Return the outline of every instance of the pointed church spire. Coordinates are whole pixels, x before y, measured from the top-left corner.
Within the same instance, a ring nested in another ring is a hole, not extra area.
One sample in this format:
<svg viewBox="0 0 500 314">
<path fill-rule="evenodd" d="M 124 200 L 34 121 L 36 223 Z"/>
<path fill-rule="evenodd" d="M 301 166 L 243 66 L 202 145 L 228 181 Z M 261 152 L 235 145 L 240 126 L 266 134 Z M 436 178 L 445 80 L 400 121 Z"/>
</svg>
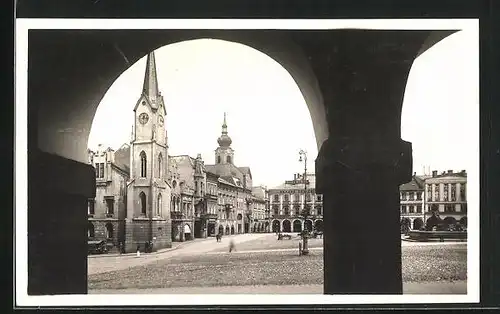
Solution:
<svg viewBox="0 0 500 314">
<path fill-rule="evenodd" d="M 150 102 L 155 103 L 157 98 L 160 96 L 158 86 L 156 66 L 154 51 L 153 51 L 148 54 L 146 63 L 146 67 L 143 88 L 143 94 L 148 98 Z"/>
<path fill-rule="evenodd" d="M 221 147 L 228 147 L 230 146 L 232 142 L 231 138 L 226 134 L 228 134 L 227 127 L 226 118 L 226 114 L 224 111 L 224 119 L 222 127 L 222 135 L 218 138 L 218 142 Z"/>
<path fill-rule="evenodd" d="M 222 126 L 222 134 L 226 134 L 228 133 L 227 130 L 226 116 L 226 112 L 224 112 L 224 118 Z"/>
</svg>

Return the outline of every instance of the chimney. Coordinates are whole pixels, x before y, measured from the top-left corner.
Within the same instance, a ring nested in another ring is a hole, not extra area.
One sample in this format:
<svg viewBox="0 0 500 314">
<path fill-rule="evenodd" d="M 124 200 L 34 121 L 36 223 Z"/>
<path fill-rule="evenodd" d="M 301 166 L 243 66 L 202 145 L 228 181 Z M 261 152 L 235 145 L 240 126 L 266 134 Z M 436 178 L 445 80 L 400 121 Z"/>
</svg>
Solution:
<svg viewBox="0 0 500 314">
<path fill-rule="evenodd" d="M 432 177 L 436 177 L 437 175 L 437 170 L 433 170 L 432 173 Z"/>
<path fill-rule="evenodd" d="M 452 174 L 453 172 L 453 170 L 448 170 L 448 174 Z"/>
<path fill-rule="evenodd" d="M 294 177 L 294 182 L 297 178 L 297 174 L 295 172 Z"/>
</svg>

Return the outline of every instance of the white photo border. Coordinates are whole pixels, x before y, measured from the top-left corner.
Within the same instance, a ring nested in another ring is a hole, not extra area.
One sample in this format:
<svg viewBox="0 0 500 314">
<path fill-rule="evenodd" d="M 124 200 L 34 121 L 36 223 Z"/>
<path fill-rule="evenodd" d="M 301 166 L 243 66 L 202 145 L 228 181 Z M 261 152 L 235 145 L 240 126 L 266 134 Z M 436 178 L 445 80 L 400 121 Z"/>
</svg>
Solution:
<svg viewBox="0 0 500 314">
<path fill-rule="evenodd" d="M 112 29 L 271 29 L 307 30 L 347 28 L 409 30 L 448 30 L 474 28 L 479 32 L 479 19 L 355 19 L 347 20 L 333 19 L 329 20 L 257 19 L 15 19 L 15 196 L 15 293 L 17 306 L 138 306 L 191 305 L 241 305 L 260 304 L 265 305 L 306 304 L 421 304 L 444 303 L 480 303 L 479 286 L 479 203 L 479 107 L 468 123 L 472 124 L 477 154 L 466 166 L 470 171 L 468 175 L 468 228 L 467 257 L 467 295 L 292 295 L 230 295 L 213 294 L 207 295 L 118 295 L 63 295 L 31 296 L 27 295 L 27 255 L 27 207 L 27 151 L 28 147 L 27 130 L 28 34 L 29 29 L 93 29 L 97 30 Z"/>
</svg>

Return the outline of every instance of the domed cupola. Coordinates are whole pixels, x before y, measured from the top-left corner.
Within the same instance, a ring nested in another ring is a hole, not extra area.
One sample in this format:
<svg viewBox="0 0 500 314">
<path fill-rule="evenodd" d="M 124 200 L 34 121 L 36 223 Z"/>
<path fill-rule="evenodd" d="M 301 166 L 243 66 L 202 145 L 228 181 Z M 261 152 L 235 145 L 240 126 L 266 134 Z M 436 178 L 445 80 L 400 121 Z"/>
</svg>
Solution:
<svg viewBox="0 0 500 314">
<path fill-rule="evenodd" d="M 231 145 L 232 141 L 230 137 L 228 136 L 226 120 L 226 113 L 224 113 L 224 121 L 222 127 L 222 134 L 218 139 L 217 141 L 220 147 L 228 147 Z"/>
</svg>

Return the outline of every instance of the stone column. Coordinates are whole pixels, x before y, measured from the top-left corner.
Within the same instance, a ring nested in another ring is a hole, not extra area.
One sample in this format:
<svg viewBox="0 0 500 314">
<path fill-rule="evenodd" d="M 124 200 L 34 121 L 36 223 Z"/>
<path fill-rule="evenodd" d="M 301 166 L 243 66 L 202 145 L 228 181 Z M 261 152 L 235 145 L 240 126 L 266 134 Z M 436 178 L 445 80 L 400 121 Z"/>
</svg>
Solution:
<svg viewBox="0 0 500 314">
<path fill-rule="evenodd" d="M 33 295 L 64 294 L 87 294 L 87 228 L 88 224 L 87 211 L 87 199 L 95 197 L 95 172 L 92 166 L 32 149 L 28 154 L 28 270 L 28 294 Z"/>
<path fill-rule="evenodd" d="M 323 142 L 316 161 L 317 193 L 324 195 L 324 294 L 402 294 L 399 192 L 399 185 L 412 179 L 412 144 L 402 140 L 400 136 L 402 103 L 408 74 L 414 60 L 430 32 L 424 31 L 394 31 L 340 30 L 331 32 L 325 45 L 308 48 L 309 59 L 318 79 L 325 107 L 329 138 Z"/>
</svg>

